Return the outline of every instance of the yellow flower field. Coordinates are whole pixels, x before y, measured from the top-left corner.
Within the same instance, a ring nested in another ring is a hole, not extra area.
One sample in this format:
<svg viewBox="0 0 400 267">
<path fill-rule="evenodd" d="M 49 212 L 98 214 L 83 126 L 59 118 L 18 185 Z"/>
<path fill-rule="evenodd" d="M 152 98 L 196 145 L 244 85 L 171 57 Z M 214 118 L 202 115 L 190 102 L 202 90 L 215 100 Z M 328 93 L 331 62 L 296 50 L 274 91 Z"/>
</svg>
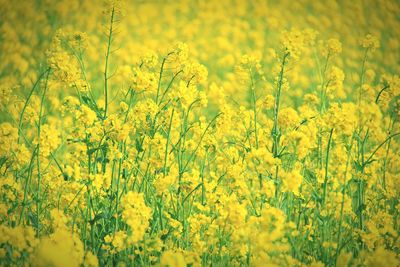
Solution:
<svg viewBox="0 0 400 267">
<path fill-rule="evenodd" d="M 106 0 L 28 0 L 0 1 L 0 266 L 313 266 L 400 266 L 400 2 L 395 0 L 315 1 L 219 0 Z"/>
</svg>

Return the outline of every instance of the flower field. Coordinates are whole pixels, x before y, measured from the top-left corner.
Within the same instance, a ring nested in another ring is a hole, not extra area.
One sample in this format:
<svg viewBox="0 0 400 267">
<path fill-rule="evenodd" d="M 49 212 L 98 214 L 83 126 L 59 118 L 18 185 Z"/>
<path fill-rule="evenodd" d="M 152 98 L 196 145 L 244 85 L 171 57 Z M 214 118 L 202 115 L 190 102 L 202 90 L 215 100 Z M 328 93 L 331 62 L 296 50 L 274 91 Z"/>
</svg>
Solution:
<svg viewBox="0 0 400 267">
<path fill-rule="evenodd" d="M 400 266 L 400 2 L 393 0 L 320 1 L 206 0 L 128 0 L 124 1 L 32 0 L 0 1 L 0 266 L 166 266 Z"/>
</svg>

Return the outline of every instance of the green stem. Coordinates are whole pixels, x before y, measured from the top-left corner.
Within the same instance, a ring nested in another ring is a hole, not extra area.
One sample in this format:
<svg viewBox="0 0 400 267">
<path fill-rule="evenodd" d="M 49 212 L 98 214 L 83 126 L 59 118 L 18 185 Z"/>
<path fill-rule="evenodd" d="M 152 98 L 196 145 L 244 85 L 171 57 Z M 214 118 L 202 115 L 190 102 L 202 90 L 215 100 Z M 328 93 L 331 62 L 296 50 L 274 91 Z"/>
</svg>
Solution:
<svg viewBox="0 0 400 267">
<path fill-rule="evenodd" d="M 329 161 L 329 157 L 331 145 L 333 132 L 334 129 L 332 128 L 330 132 L 330 134 L 328 142 L 327 150 L 326 154 L 325 171 L 325 176 L 323 188 L 324 188 L 323 195 L 323 205 L 325 206 L 326 197 L 327 191 L 328 171 Z"/>
<path fill-rule="evenodd" d="M 108 81 L 109 77 L 108 76 L 108 71 L 109 59 L 111 44 L 112 40 L 113 28 L 114 18 L 115 12 L 115 8 L 113 5 L 110 20 L 110 24 L 108 36 L 108 40 L 107 47 L 105 63 L 104 74 L 104 96 L 105 104 L 104 115 L 104 119 L 106 118 L 108 107 Z"/>
<path fill-rule="evenodd" d="M 23 217 L 25 208 L 27 195 L 31 177 L 32 176 L 32 172 L 34 161 L 34 157 L 35 157 L 38 146 L 37 145 L 32 153 L 32 154 L 30 162 L 28 169 L 28 175 L 25 182 L 24 191 L 24 195 L 22 203 L 21 213 L 20 214 L 19 223 L 17 224 L 20 224 Z"/>
<path fill-rule="evenodd" d="M 172 112 L 169 124 L 167 135 L 167 140 L 165 149 L 164 162 L 164 169 L 163 167 L 164 177 L 166 176 L 167 161 L 168 157 L 168 148 L 170 141 L 170 135 L 172 126 L 172 122 L 174 114 L 175 109 L 173 109 Z"/>
<path fill-rule="evenodd" d="M 359 92 L 358 99 L 358 113 L 359 127 L 359 132 L 361 132 L 361 109 L 362 93 L 362 89 L 364 82 L 365 68 L 365 64 L 367 60 L 367 57 L 369 49 L 367 48 L 365 51 L 363 59 L 361 71 L 360 78 Z"/>
<path fill-rule="evenodd" d="M 256 144 L 256 148 L 258 148 L 259 144 L 257 128 L 257 114 L 256 99 L 256 95 L 254 81 L 253 76 L 250 70 L 251 84 L 252 102 L 253 108 L 253 112 L 254 128 Z"/>
<path fill-rule="evenodd" d="M 35 89 L 45 74 L 49 72 L 50 70 L 50 68 L 49 68 L 41 74 L 33 86 L 30 92 L 29 93 L 24 105 L 20 114 L 18 132 L 18 145 L 20 141 L 20 137 L 21 131 L 23 118 L 25 111 L 29 103 L 31 96 L 32 96 Z"/>
<path fill-rule="evenodd" d="M 284 69 L 287 57 L 289 56 L 289 53 L 285 53 L 282 60 L 280 74 L 279 72 L 279 77 L 278 84 L 276 92 L 274 110 L 274 117 L 273 128 L 271 133 L 273 140 L 273 145 L 272 152 L 273 150 L 273 155 L 275 158 L 279 156 L 278 155 L 279 149 L 278 150 L 280 135 L 281 135 L 279 129 L 278 120 L 280 104 L 280 100 L 282 87 L 283 83 Z"/>
<path fill-rule="evenodd" d="M 340 215 L 338 231 L 337 238 L 337 243 L 335 259 L 335 267 L 339 256 L 340 253 L 341 237 L 343 220 L 344 206 L 346 188 L 347 176 L 348 169 L 350 161 L 350 157 L 354 139 L 352 137 L 351 139 L 351 143 L 348 150 L 347 155 L 346 165 L 344 175 L 343 187 L 342 192 L 342 197 L 340 211 Z"/>
<path fill-rule="evenodd" d="M 36 203 L 36 224 L 37 222 L 36 229 L 36 234 L 39 239 L 40 231 L 40 213 L 41 205 L 40 201 L 41 179 L 42 174 L 41 173 L 40 154 L 41 130 L 42 116 L 45 97 L 45 96 L 47 89 L 49 73 L 51 73 L 48 71 L 47 73 L 45 85 L 42 96 L 41 101 L 39 112 L 38 122 L 37 129 L 38 142 L 37 149 L 37 165 L 38 177 L 37 182 Z"/>
</svg>

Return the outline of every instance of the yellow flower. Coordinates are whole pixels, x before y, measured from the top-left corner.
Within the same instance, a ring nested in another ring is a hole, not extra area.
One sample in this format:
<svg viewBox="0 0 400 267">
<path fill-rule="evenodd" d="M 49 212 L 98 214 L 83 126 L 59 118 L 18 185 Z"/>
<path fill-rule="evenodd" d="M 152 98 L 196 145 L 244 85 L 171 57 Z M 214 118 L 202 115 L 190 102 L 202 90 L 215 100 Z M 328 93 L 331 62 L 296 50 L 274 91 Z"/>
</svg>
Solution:
<svg viewBox="0 0 400 267">
<path fill-rule="evenodd" d="M 130 243 L 135 244 L 143 239 L 146 231 L 149 226 L 149 221 L 151 217 L 152 213 L 151 208 L 147 207 L 144 201 L 144 197 L 142 193 L 137 193 L 130 190 L 121 200 L 121 205 L 123 209 L 122 213 L 122 217 L 128 225 L 132 231 L 131 235 L 128 238 Z"/>
<path fill-rule="evenodd" d="M 187 266 L 185 262 L 185 260 L 181 252 L 175 252 L 171 250 L 166 250 L 161 257 L 160 264 L 160 266 L 167 267 L 185 267 Z"/>
<path fill-rule="evenodd" d="M 342 46 L 341 42 L 337 39 L 331 38 L 333 39 L 329 39 L 326 44 L 326 50 L 325 54 L 329 54 L 331 56 L 338 54 L 342 52 Z"/>
<path fill-rule="evenodd" d="M 362 47 L 369 49 L 372 51 L 373 51 L 380 47 L 380 44 L 378 38 L 370 34 L 367 34 L 361 42 Z"/>
</svg>

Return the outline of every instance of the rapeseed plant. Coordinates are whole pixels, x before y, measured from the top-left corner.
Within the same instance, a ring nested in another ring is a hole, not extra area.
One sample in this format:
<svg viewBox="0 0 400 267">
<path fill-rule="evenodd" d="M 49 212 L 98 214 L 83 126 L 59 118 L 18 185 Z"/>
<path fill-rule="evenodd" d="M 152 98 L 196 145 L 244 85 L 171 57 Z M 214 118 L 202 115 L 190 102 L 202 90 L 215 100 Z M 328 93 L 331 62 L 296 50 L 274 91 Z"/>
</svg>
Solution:
<svg viewBox="0 0 400 267">
<path fill-rule="evenodd" d="M 104 1 L 46 0 L 13 2 L 0 0 L 0 195 L 0 266 L 362 266 L 400 266 L 400 188 L 398 180 L 400 169 L 400 67 L 399 63 L 400 5 L 395 1 L 256 1 Z"/>
</svg>

